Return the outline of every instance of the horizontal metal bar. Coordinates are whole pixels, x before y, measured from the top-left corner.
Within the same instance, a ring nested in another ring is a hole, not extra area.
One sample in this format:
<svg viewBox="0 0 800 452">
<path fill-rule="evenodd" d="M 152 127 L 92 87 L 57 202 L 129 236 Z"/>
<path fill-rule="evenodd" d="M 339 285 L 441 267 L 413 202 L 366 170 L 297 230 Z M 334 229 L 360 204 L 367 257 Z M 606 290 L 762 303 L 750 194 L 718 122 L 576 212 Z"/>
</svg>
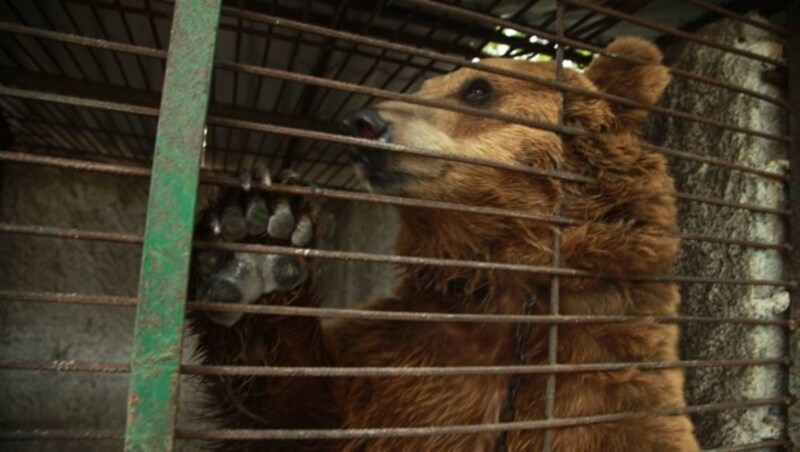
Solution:
<svg viewBox="0 0 800 452">
<path fill-rule="evenodd" d="M 71 96 L 67 96 L 30 90 L 0 86 L 0 96 L 7 96 L 22 99 L 56 103 L 81 107 L 91 108 L 146 116 L 157 117 L 159 113 L 158 108 L 140 106 L 117 102 L 103 101 L 85 97 Z"/>
<path fill-rule="evenodd" d="M 460 57 L 456 57 L 441 53 L 360 35 L 333 30 L 327 28 L 253 12 L 238 11 L 236 15 L 243 18 L 334 38 L 342 39 L 441 61 L 460 66 L 537 83 L 564 91 L 572 92 L 607 100 L 613 103 L 634 107 L 663 114 L 682 118 L 724 129 L 789 143 L 791 137 L 751 129 L 714 120 L 709 118 L 636 101 L 623 97 L 570 85 L 564 82 L 549 79 L 522 72 L 495 67 Z M 241 71 L 246 68 L 250 71 L 261 69 L 270 73 L 269 77 L 277 77 L 284 71 L 274 70 L 248 65 L 238 65 Z M 561 126 L 563 133 L 580 134 L 580 130 Z M 290 73 L 294 78 L 302 77 L 310 82 L 314 77 Z M 386 93 L 393 93 L 383 90 L 376 90 Z M 534 124 L 533 127 L 545 128 Z M 440 104 L 443 102 L 433 102 L 433 104 Z M 379 97 L 387 97 L 381 93 Z M 545 130 L 552 130 L 553 126 Z M 345 86 L 344 82 L 338 82 Z"/>
<path fill-rule="evenodd" d="M 212 249 L 236 252 L 245 252 L 265 254 L 274 254 L 340 260 L 427 266 L 509 271 L 577 277 L 605 278 L 637 282 L 666 282 L 741 285 L 759 285 L 794 287 L 798 284 L 794 281 L 779 279 L 735 279 L 674 275 L 646 275 L 632 276 L 622 279 L 609 277 L 603 274 L 570 268 L 487 262 L 407 256 L 388 255 L 384 254 L 343 251 L 334 251 L 254 244 L 197 241 L 194 246 L 198 249 Z"/>
<path fill-rule="evenodd" d="M 791 212 L 789 209 L 768 207 L 755 204 L 743 203 L 735 202 L 707 196 L 687 193 L 683 192 L 677 192 L 673 194 L 677 199 L 682 200 L 693 201 L 722 206 L 748 210 L 750 211 L 784 216 L 788 216 Z"/>
<path fill-rule="evenodd" d="M 672 361 L 565 364 L 482 366 L 360 367 L 228 366 L 181 364 L 181 373 L 188 375 L 279 377 L 427 377 L 436 376 L 447 377 L 520 374 L 532 375 L 549 374 L 566 374 L 623 371 L 634 369 L 644 371 L 653 371 L 671 369 L 704 368 L 712 367 L 719 368 L 783 365 L 791 365 L 791 358 L 782 357 L 778 358 L 762 358 Z M 91 373 L 124 373 L 130 370 L 129 363 L 115 363 L 66 360 L 42 361 L 20 360 L 0 361 L 0 370 L 72 372 Z"/>
<path fill-rule="evenodd" d="M 0 290 L 0 300 L 7 301 L 40 302 L 63 304 L 80 304 L 109 306 L 130 307 L 135 307 L 137 303 L 137 298 L 133 297 L 127 297 L 103 295 L 91 295 L 72 293 L 42 292 L 38 292 L 11 290 Z"/>
<path fill-rule="evenodd" d="M 649 150 L 680 159 L 701 162 L 714 166 L 727 169 L 734 170 L 756 175 L 765 178 L 786 183 L 790 181 L 790 177 L 788 174 L 769 171 L 756 168 L 740 163 L 723 160 L 718 158 L 700 155 L 680 150 L 677 150 L 651 144 L 646 142 L 641 142 L 642 146 Z"/>
<path fill-rule="evenodd" d="M 721 368 L 736 367 L 780 365 L 790 365 L 793 361 L 787 357 L 763 358 L 640 362 L 597 363 L 583 364 L 556 364 L 493 366 L 465 366 L 439 367 L 435 366 L 415 367 L 297 367 L 247 366 L 182 365 L 182 373 L 196 375 L 299 377 L 419 377 L 442 376 L 533 374 L 560 374 L 605 372 L 635 369 L 645 371 L 676 369 L 717 367 Z"/>
<path fill-rule="evenodd" d="M 0 21 L 0 31 L 61 42 L 106 50 L 120 52 L 140 56 L 162 59 L 166 59 L 167 55 L 167 51 L 102 39 L 94 38 L 73 34 L 54 31 L 12 23 Z"/>
<path fill-rule="evenodd" d="M 590 324 L 635 323 L 645 321 L 667 323 L 734 324 L 756 326 L 768 326 L 789 328 L 793 325 L 792 321 L 781 319 L 727 318 L 692 316 L 652 316 L 620 315 L 530 315 L 484 314 L 459 314 L 397 311 L 378 311 L 361 309 L 285 306 L 254 304 L 224 304 L 208 302 L 194 301 L 187 303 L 190 309 L 205 311 L 238 312 L 249 314 L 332 318 L 344 318 L 368 320 L 380 320 L 426 322 L 469 322 L 494 323 L 566 324 Z"/>
<path fill-rule="evenodd" d="M 463 18 L 504 28 L 510 28 L 525 34 L 546 39 L 551 42 L 586 50 L 612 58 L 635 63 L 649 63 L 640 59 L 631 56 L 616 54 L 605 49 L 579 40 L 559 36 L 555 34 L 519 23 L 474 11 L 464 9 L 457 6 L 423 0 L 402 0 L 428 9 Z M 788 109 L 789 105 L 786 99 L 766 95 L 757 91 L 744 88 L 722 81 L 675 68 L 669 67 L 670 72 L 674 75 L 694 80 L 711 85 L 720 87 L 771 102 Z"/>
<path fill-rule="evenodd" d="M 546 420 L 466 425 L 405 428 L 324 429 L 271 429 L 267 430 L 223 429 L 206 429 L 200 430 L 178 429 L 176 433 L 179 438 L 192 439 L 252 441 L 271 439 L 294 440 L 319 439 L 378 438 L 470 434 L 490 432 L 526 430 L 536 430 L 550 428 L 561 428 L 622 421 L 645 416 L 667 416 L 767 406 L 781 406 L 789 403 L 788 398 L 774 398 L 670 408 L 648 411 L 631 412 Z"/>
<path fill-rule="evenodd" d="M 34 225 L 19 225 L 0 222 L 0 233 L 13 234 L 19 234 L 69 239 L 99 241 L 141 245 L 143 242 L 143 237 L 137 234 L 119 233 L 112 232 L 94 231 Z"/>
<path fill-rule="evenodd" d="M 203 311 L 239 312 L 249 314 L 353 319 L 428 322 L 512 323 L 549 324 L 597 324 L 649 322 L 670 323 L 731 324 L 755 326 L 766 326 L 788 328 L 794 324 L 790 321 L 783 319 L 732 318 L 693 316 L 607 315 L 534 315 L 530 316 L 499 314 L 459 314 L 397 311 L 379 311 L 359 309 L 288 306 L 253 304 L 230 304 L 196 301 L 191 301 L 186 304 L 189 309 Z M 124 297 L 67 293 L 0 290 L 0 301 L 44 302 L 129 307 L 135 306 L 137 301 L 136 297 Z"/>
<path fill-rule="evenodd" d="M 466 425 L 405 428 L 317 429 L 190 429 L 179 429 L 175 432 L 180 439 L 251 441 L 276 439 L 287 440 L 373 438 L 471 434 L 486 432 L 492 432 L 560 428 L 623 421 L 644 416 L 668 416 L 751 408 L 769 406 L 782 406 L 791 402 L 788 397 L 777 397 L 661 409 L 650 411 L 640 411 L 554 419 Z M 122 439 L 124 433 L 120 430 L 47 429 L 21 430 L 0 430 L 0 440 L 57 440 L 112 439 Z"/>
<path fill-rule="evenodd" d="M 764 23 L 750 17 L 729 10 L 721 6 L 705 0 L 683 0 L 695 5 L 718 14 L 729 18 L 755 27 L 776 35 L 782 38 L 786 38 L 788 35 L 788 29 L 769 23 Z"/>
</svg>

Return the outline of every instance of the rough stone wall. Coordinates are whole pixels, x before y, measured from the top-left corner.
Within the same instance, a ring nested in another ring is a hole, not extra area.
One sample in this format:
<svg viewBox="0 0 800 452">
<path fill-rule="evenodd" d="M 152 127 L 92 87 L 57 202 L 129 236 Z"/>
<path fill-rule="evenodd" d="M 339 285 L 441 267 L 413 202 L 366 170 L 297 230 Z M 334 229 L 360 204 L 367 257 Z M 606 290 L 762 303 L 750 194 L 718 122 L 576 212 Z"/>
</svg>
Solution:
<svg viewBox="0 0 800 452">
<path fill-rule="evenodd" d="M 651 141 L 666 147 L 718 158 L 780 173 L 786 170 L 786 150 L 785 144 L 659 114 L 650 124 Z M 785 135 L 787 111 L 768 102 L 676 76 L 660 103 L 665 107 L 753 129 Z M 687 359 L 761 358 L 777 357 L 784 353 L 785 336 L 779 327 L 689 324 L 682 328 L 682 358 Z M 785 188 L 781 182 L 688 160 L 672 159 L 671 168 L 680 191 L 780 209 L 785 205 Z M 778 318 L 784 315 L 789 303 L 788 291 L 776 286 L 683 284 L 682 314 L 689 315 L 725 317 Z M 748 279 L 778 279 L 784 277 L 783 255 L 777 251 L 686 240 L 677 272 L 684 275 L 697 275 L 737 280 Z M 784 367 L 760 366 L 691 369 L 687 372 L 686 392 L 691 405 L 772 397 L 784 394 Z M 680 204 L 681 231 L 686 233 L 778 243 L 785 241 L 781 216 L 682 200 Z M 699 441 L 706 448 L 752 443 L 781 436 L 784 425 L 783 413 L 777 406 L 743 410 L 716 411 L 693 416 Z M 769 65 L 697 44 L 689 44 L 677 51 L 673 66 L 777 97 L 786 97 L 780 89 L 762 81 L 762 73 Z M 772 35 L 750 26 L 725 20 L 707 26 L 701 33 L 718 42 L 774 58 L 781 57 L 781 47 Z"/>
<path fill-rule="evenodd" d="M 39 225 L 116 232 L 143 233 L 147 182 L 143 180 L 6 163 L 0 169 L 3 184 L 0 193 L 0 221 L 24 225 Z M 1 301 L 0 309 L 0 360 L 31 360 L 128 362 L 134 313 L 130 308 Z M 138 246 L 16 235 L 0 234 L 0 289 L 136 296 L 140 251 Z M 8 371 L 0 373 L 0 428 L 124 428 L 128 375 Z M 107 450 L 120 446 L 109 443 L 10 442 L 0 444 L 1 450 L 83 450 Z"/>
</svg>

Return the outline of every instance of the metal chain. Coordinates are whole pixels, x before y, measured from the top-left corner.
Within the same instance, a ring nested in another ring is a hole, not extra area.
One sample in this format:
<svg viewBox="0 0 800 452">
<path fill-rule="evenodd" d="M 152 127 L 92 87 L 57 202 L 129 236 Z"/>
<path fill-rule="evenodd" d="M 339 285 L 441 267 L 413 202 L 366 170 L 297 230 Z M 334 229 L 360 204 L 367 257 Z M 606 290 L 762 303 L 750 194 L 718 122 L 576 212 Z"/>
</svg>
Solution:
<svg viewBox="0 0 800 452">
<path fill-rule="evenodd" d="M 499 422 L 504 423 L 514 422 L 516 396 L 521 384 L 522 374 L 515 373 L 511 375 L 508 383 L 507 396 L 500 413 Z M 516 343 L 516 347 L 513 364 L 520 365 L 524 363 L 526 347 L 530 335 L 531 327 L 531 323 L 518 323 L 515 335 Z M 530 316 L 537 301 L 537 296 L 535 292 L 523 304 L 522 314 L 526 316 Z M 497 439 L 495 449 L 496 452 L 503 452 L 507 450 L 507 441 L 508 431 L 503 431 Z"/>
</svg>

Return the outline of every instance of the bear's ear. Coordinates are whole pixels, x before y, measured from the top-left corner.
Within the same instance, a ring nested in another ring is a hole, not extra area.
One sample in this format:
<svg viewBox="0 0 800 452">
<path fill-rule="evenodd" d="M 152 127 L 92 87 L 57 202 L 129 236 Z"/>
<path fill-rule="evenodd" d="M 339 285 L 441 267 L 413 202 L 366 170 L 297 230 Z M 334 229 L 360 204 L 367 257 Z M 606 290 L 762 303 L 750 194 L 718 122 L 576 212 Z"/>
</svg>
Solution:
<svg viewBox="0 0 800 452">
<path fill-rule="evenodd" d="M 655 45 L 643 39 L 634 37 L 623 37 L 613 41 L 605 48 L 613 55 L 618 55 L 635 59 L 641 63 L 600 55 L 594 60 L 584 73 L 600 91 L 650 105 L 655 104 L 670 81 L 669 71 L 662 63 L 663 55 Z M 637 128 L 647 115 L 647 111 L 642 109 L 609 101 L 614 114 L 617 127 L 625 129 Z"/>
</svg>

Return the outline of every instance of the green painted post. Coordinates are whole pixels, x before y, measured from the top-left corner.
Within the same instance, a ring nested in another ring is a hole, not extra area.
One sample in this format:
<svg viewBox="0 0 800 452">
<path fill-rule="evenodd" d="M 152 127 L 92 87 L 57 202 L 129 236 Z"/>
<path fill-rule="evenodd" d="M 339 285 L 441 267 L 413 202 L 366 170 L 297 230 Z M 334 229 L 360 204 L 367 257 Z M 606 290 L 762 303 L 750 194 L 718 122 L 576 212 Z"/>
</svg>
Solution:
<svg viewBox="0 0 800 452">
<path fill-rule="evenodd" d="M 178 392 L 182 337 L 197 187 L 215 44 L 220 11 L 220 0 L 177 0 L 174 11 L 169 52 L 159 118 L 150 191 L 139 287 L 139 304 L 137 308 L 129 385 L 125 451 L 169 451 L 173 448 Z"/>
</svg>

